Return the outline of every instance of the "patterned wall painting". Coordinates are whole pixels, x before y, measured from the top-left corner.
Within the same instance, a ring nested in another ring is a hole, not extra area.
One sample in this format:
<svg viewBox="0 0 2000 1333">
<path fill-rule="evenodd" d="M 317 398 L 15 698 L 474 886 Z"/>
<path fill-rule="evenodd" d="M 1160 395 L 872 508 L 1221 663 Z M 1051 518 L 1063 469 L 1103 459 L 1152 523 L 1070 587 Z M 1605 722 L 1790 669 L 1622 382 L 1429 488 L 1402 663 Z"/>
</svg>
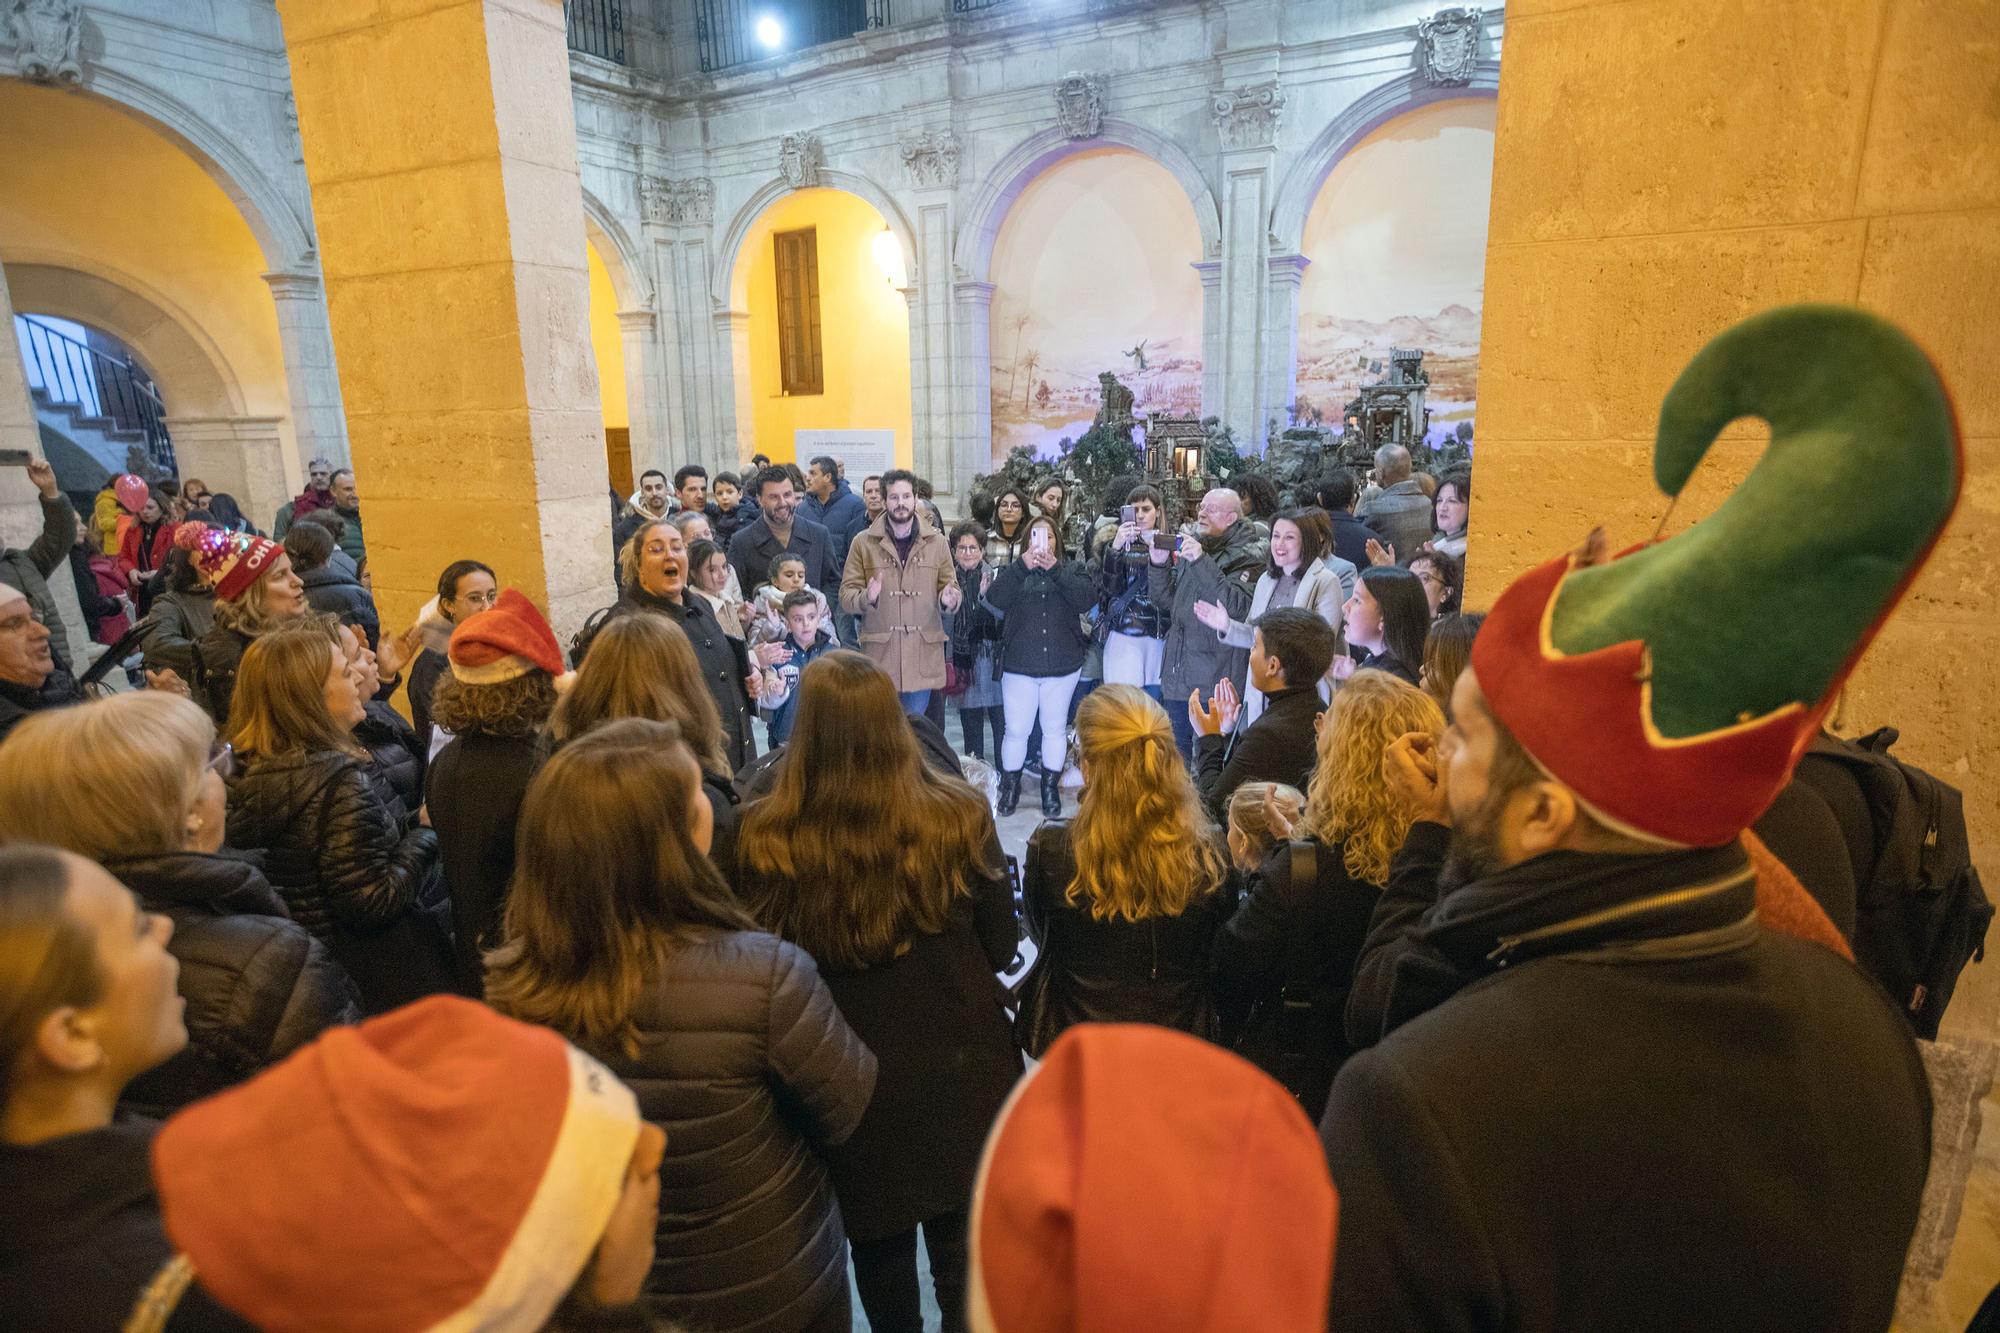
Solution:
<svg viewBox="0 0 2000 1333">
<path fill-rule="evenodd" d="M 1136 411 L 1196 412 L 1201 408 L 1202 289 L 1194 264 L 1202 258 L 1199 228 L 1183 189 L 1170 173 L 1141 153 L 1107 148 L 1067 157 L 1031 181 L 1009 211 L 994 246 L 990 335 L 993 450 L 996 460 L 1022 444 L 1052 456 L 1060 439 L 1086 431 L 1098 406 L 1098 373 L 1113 370 L 1134 393 Z"/>
<path fill-rule="evenodd" d="M 1481 98 L 1438 103 L 1405 114 L 1378 128 L 1335 165 L 1308 215 L 1302 250 L 1311 262 L 1302 281 L 1296 405 L 1300 415 L 1335 421 L 1361 385 L 1379 380 L 1392 347 L 1421 348 L 1431 377 L 1431 436 L 1434 441 L 1473 419 L 1492 165 L 1495 101 Z"/>
</svg>

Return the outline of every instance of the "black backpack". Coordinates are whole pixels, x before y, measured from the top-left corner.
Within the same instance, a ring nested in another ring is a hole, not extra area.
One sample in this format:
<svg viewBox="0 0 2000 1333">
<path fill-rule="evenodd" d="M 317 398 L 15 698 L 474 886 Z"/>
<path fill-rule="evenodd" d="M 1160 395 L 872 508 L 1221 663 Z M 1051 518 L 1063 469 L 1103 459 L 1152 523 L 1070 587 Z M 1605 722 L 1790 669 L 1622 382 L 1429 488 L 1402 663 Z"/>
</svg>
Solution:
<svg viewBox="0 0 2000 1333">
<path fill-rule="evenodd" d="M 569 644 L 569 660 L 573 668 L 580 668 L 591 644 L 599 632 L 619 610 L 618 604 L 614 603 L 592 613 L 572 637 Z"/>
<path fill-rule="evenodd" d="M 1900 734 L 1886 727 L 1852 741 L 1822 732 L 1800 760 L 1801 777 L 1810 774 L 1812 765 L 1833 765 L 1858 787 L 1873 822 L 1873 863 L 1855 866 L 1857 893 L 1855 956 L 1901 1006 L 1919 1037 L 1934 1039 L 1960 973 L 1969 960 L 1983 959 L 1985 935 L 1995 912 L 1971 859 L 1960 791 L 1887 753 Z"/>
</svg>

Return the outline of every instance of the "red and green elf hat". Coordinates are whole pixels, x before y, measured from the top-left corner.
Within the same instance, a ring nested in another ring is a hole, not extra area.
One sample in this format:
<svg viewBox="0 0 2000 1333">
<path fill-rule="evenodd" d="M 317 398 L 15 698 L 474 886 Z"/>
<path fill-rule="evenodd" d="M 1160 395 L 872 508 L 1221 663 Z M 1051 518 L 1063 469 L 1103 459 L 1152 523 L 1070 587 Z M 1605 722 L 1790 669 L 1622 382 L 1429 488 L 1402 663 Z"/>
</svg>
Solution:
<svg viewBox="0 0 2000 1333">
<path fill-rule="evenodd" d="M 1951 405 L 1937 371 L 1913 341 L 1882 319 L 1845 307 L 1795 305 L 1758 315 L 1713 339 L 1681 374 L 1663 403 L 1655 448 L 1654 477 L 1664 493 L 1677 497 L 1719 431 L 1737 417 L 1762 417 L 1771 427 L 1771 443 L 1753 471 L 1715 513 L 1683 532 L 1586 568 L 1567 555 L 1523 574 L 1498 600 L 1475 642 L 1471 662 L 1489 708 L 1541 767 L 1614 828 L 1654 840 L 1689 846 L 1721 844 L 1751 824 L 1776 797 L 1846 678 L 1934 547 L 1957 501 L 1964 461 Z"/>
</svg>

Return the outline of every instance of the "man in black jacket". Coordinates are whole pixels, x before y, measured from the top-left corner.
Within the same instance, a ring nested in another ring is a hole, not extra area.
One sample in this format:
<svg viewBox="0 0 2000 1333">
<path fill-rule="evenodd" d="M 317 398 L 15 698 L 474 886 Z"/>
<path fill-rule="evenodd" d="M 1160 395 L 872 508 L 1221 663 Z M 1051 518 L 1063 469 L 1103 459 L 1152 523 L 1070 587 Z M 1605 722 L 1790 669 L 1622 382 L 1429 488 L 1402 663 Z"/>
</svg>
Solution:
<svg viewBox="0 0 2000 1333">
<path fill-rule="evenodd" d="M 1316 763 L 1317 732 L 1325 707 L 1318 690 L 1341 640 L 1332 626 L 1310 609 L 1283 606 L 1268 611 L 1254 622 L 1248 670 L 1250 683 L 1266 694 L 1265 708 L 1256 721 L 1240 733 L 1235 728 L 1239 707 L 1233 685 L 1226 679 L 1217 685 L 1213 703 L 1204 710 L 1197 692 L 1188 699 L 1189 719 L 1196 733 L 1197 785 L 1213 818 L 1225 824 L 1230 796 L 1247 781 L 1278 782 L 1304 790 Z"/>
<path fill-rule="evenodd" d="M 824 525 L 798 512 L 799 499 L 789 474 L 782 468 L 767 468 L 756 477 L 754 495 L 758 505 L 758 516 L 738 529 L 729 542 L 728 558 L 745 592 L 754 592 L 758 585 L 768 581 L 772 558 L 787 550 L 804 560 L 808 585 L 823 592 L 837 589 L 842 570 L 834 561 L 834 539 Z"/>
<path fill-rule="evenodd" d="M 1711 342 L 1663 405 L 1654 474 L 1677 493 L 1724 422 L 1746 412 L 1770 417 L 1773 441 L 1744 487 L 1696 528 L 1611 559 L 1601 529 L 1578 551 L 1525 573 L 1495 602 L 1456 686 L 1443 743 L 1411 734 L 1387 748 L 1384 776 L 1415 821 L 1377 907 L 1350 992 L 1346 1029 L 1362 1050 L 1338 1074 L 1321 1129 L 1342 1202 L 1330 1327 L 1379 1329 L 1876 1329 L 1889 1324 L 1930 1161 L 1930 1091 L 1907 1024 L 1877 986 L 1841 955 L 1759 923 L 1754 871 L 1739 835 L 1763 811 L 1947 518 L 1959 484 L 1950 410 L 1924 355 L 1893 329 L 1855 310 L 1801 306 L 1760 316 Z M 1831 501 L 1811 532 L 1781 520 L 1797 468 L 1820 478 Z M 1759 575 L 1718 598 L 1716 561 Z"/>
<path fill-rule="evenodd" d="M 50 628 L 37 617 L 28 597 L 12 584 L 0 584 L 0 739 L 30 713 L 77 703 L 80 699 L 73 678 L 56 663 Z"/>
</svg>

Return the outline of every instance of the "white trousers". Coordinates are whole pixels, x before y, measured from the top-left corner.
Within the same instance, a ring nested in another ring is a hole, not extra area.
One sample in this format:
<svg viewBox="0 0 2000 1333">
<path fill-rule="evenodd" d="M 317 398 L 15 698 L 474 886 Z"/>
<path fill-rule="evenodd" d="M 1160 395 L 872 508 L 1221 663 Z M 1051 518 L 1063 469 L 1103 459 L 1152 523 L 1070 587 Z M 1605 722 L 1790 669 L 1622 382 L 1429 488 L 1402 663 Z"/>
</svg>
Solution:
<svg viewBox="0 0 2000 1333">
<path fill-rule="evenodd" d="M 1164 643 L 1163 639 L 1112 632 L 1106 636 L 1103 651 L 1103 680 L 1105 684 L 1120 684 L 1143 688 L 1160 685 Z"/>
<path fill-rule="evenodd" d="M 1069 704 L 1080 679 L 1080 671 L 1057 677 L 1036 677 L 1005 672 L 1001 679 L 1005 725 L 1001 754 L 1002 769 L 1010 772 L 1020 770 L 1025 763 L 1030 736 L 1039 717 L 1042 729 L 1041 762 L 1046 771 L 1061 773 L 1067 750 L 1067 721 Z"/>
</svg>

